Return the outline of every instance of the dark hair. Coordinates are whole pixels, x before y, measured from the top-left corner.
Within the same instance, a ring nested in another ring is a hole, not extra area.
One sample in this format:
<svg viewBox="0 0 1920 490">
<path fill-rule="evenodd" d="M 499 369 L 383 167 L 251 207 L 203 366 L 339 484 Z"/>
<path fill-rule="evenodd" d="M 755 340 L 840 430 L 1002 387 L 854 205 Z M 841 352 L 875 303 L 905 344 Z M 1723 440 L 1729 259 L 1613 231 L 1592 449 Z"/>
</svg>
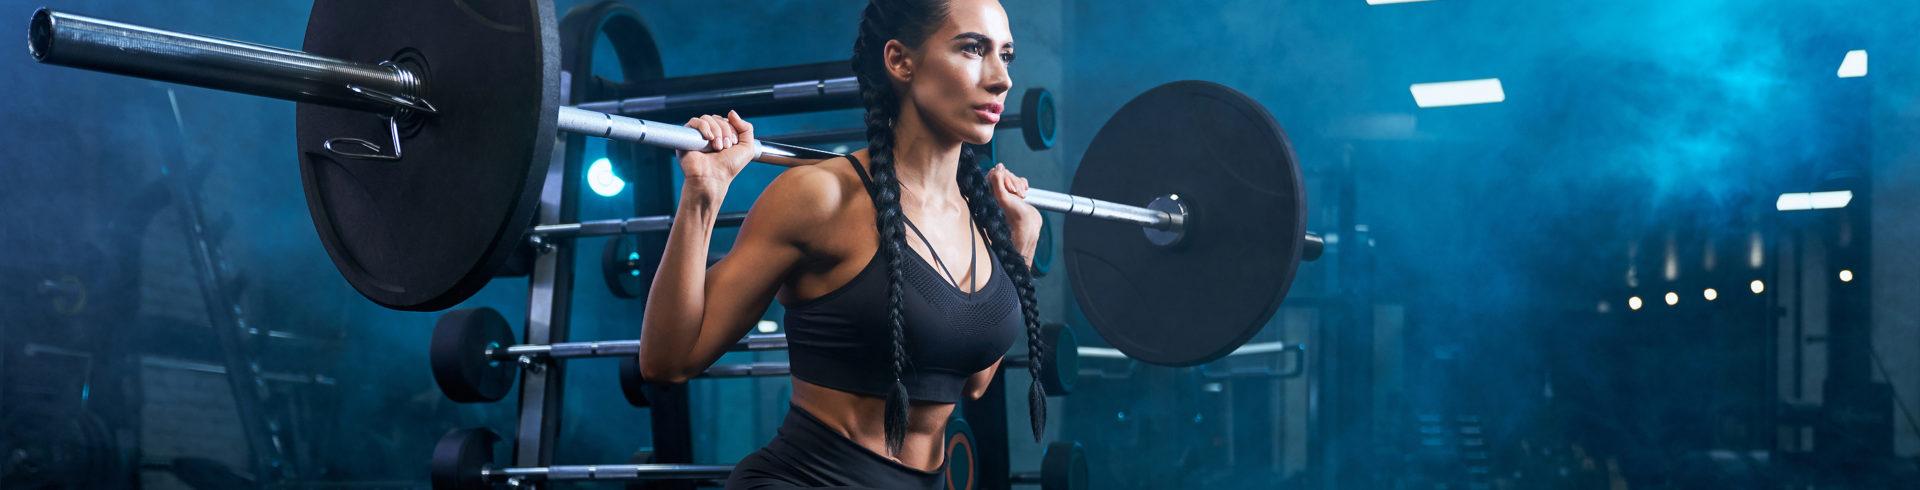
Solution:
<svg viewBox="0 0 1920 490">
<path fill-rule="evenodd" d="M 895 131 L 901 100 L 890 80 L 883 57 L 888 40 L 898 40 L 911 47 L 918 47 L 950 10 L 945 0 L 874 0 L 864 9 L 853 51 L 852 68 L 858 80 L 865 113 L 872 186 L 881 249 L 889 263 L 888 312 L 892 335 L 892 370 L 894 384 L 886 399 L 884 421 L 886 444 L 890 452 L 897 453 L 903 444 L 908 414 L 908 398 L 902 378 L 910 362 L 905 347 L 901 276 L 905 257 L 911 253 L 904 240 L 904 216 L 899 201 L 899 188 L 893 157 Z M 987 244 L 1016 288 L 1027 329 L 1029 349 L 1028 367 L 1033 379 L 1029 393 L 1031 425 L 1036 442 L 1044 431 L 1046 403 L 1044 390 L 1039 380 L 1043 351 L 1040 339 L 1039 316 L 1031 274 L 1024 257 L 1014 248 L 1004 213 L 990 195 L 990 186 L 971 149 L 962 149 L 957 178 L 973 219 L 988 236 Z"/>
</svg>

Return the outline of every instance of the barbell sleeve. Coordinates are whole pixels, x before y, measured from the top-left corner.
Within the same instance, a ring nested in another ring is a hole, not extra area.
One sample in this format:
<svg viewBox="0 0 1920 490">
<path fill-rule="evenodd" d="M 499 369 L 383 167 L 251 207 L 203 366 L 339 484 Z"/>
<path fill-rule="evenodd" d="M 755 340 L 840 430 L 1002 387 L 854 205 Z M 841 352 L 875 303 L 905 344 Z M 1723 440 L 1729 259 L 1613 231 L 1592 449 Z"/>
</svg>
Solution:
<svg viewBox="0 0 1920 490">
<path fill-rule="evenodd" d="M 399 108 L 414 107 L 425 85 L 404 66 L 393 63 L 366 63 L 342 60 L 298 51 L 170 31 L 41 9 L 36 11 L 30 23 L 29 52 L 37 62 L 239 93 L 392 116 Z M 559 108 L 556 122 L 561 131 L 685 151 L 703 151 L 708 144 L 698 131 L 686 127 L 564 106 Z M 788 166 L 838 156 L 833 153 L 774 142 L 761 142 L 755 159 Z"/>
<path fill-rule="evenodd" d="M 352 90 L 352 86 L 387 94 L 411 95 L 419 92 L 419 80 L 398 66 L 345 61 L 298 51 L 169 31 L 42 9 L 35 11 L 30 24 L 29 52 L 37 62 L 252 95 L 385 114 L 392 113 L 393 106 Z"/>
</svg>

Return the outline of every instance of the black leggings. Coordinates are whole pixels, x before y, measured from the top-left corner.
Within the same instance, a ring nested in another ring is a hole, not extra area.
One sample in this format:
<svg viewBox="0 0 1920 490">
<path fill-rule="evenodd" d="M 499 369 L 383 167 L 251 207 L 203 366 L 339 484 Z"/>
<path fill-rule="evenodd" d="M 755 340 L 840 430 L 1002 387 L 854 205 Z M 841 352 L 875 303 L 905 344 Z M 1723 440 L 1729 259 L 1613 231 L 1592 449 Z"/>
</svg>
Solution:
<svg viewBox="0 0 1920 490">
<path fill-rule="evenodd" d="M 776 436 L 764 447 L 742 459 L 728 478 L 725 488 L 729 490 L 807 488 L 941 489 L 945 484 L 945 462 L 936 472 L 925 472 L 882 457 L 840 435 L 800 408 L 791 406 Z"/>
</svg>

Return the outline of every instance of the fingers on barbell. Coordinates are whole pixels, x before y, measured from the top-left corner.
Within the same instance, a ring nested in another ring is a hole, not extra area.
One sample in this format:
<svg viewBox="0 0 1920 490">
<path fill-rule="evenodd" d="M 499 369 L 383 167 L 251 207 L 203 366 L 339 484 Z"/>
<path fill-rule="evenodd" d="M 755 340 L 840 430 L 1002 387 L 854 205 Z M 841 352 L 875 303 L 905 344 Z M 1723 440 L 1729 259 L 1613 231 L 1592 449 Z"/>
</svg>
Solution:
<svg viewBox="0 0 1920 490">
<path fill-rule="evenodd" d="M 737 112 L 730 110 L 727 115 L 728 120 L 734 129 L 742 139 L 753 139 L 753 125 L 737 114 Z"/>
<path fill-rule="evenodd" d="M 704 116 L 697 116 L 692 118 L 686 123 L 686 127 L 696 130 L 701 134 L 701 137 L 709 142 L 709 149 L 716 149 L 715 140 L 715 136 L 707 121 Z"/>
<path fill-rule="evenodd" d="M 726 145 L 729 149 L 739 143 L 739 137 L 737 127 L 733 125 L 728 116 L 713 115 L 715 125 L 719 127 L 726 140 Z"/>
<path fill-rule="evenodd" d="M 712 150 L 717 151 L 724 150 L 731 145 L 730 127 L 715 116 L 710 115 L 701 116 L 707 127 L 711 128 L 712 134 L 710 138 L 710 146 Z"/>
</svg>

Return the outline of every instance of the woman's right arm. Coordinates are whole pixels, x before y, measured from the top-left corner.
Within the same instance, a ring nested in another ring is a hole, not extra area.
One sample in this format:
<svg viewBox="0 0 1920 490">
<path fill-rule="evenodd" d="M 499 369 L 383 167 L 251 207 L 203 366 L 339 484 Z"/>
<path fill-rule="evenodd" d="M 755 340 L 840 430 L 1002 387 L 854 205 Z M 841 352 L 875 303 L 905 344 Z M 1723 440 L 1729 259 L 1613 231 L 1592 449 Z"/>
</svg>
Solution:
<svg viewBox="0 0 1920 490">
<path fill-rule="evenodd" d="M 703 132 L 720 152 L 682 154 L 683 192 L 648 299 L 643 318 L 639 361 L 643 376 L 654 382 L 679 383 L 700 373 L 742 337 L 760 319 L 781 284 L 805 256 L 803 245 L 838 209 L 838 179 L 825 169 L 809 167 L 788 168 L 763 191 L 743 222 L 729 254 L 710 268 L 705 265 L 719 206 L 732 179 L 751 156 L 753 144 L 751 126 L 731 113 L 726 121 L 709 115 L 687 125 Z"/>
</svg>

